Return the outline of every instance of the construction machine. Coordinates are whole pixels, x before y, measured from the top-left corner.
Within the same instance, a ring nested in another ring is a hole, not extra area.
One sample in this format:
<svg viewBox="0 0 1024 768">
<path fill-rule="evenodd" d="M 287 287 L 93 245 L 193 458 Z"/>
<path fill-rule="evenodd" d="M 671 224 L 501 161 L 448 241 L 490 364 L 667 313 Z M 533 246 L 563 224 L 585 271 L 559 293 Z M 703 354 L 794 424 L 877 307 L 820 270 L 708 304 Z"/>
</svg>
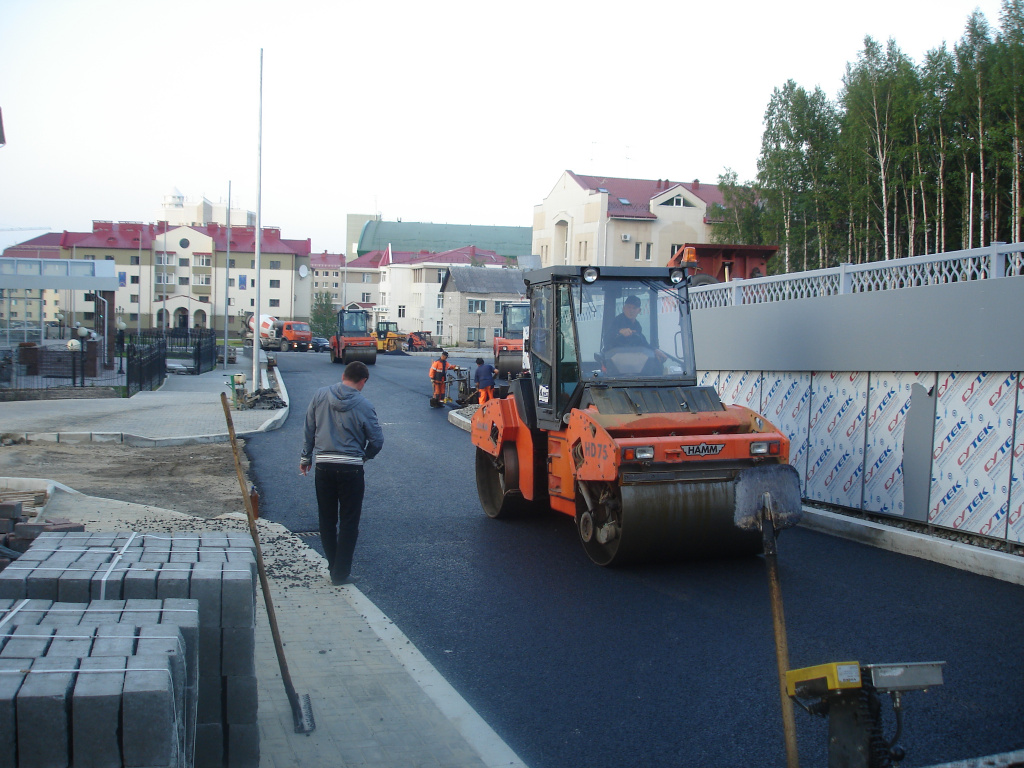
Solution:
<svg viewBox="0 0 1024 768">
<path fill-rule="evenodd" d="M 376 326 L 376 344 L 378 352 L 393 352 L 400 351 L 407 337 L 399 331 L 397 322 L 378 320 Z"/>
<path fill-rule="evenodd" d="M 434 342 L 431 333 L 427 331 L 413 331 L 408 334 L 407 343 L 411 342 L 411 346 L 409 346 L 409 351 L 433 351 L 439 349 Z"/>
<path fill-rule="evenodd" d="M 520 374 L 523 370 L 523 342 L 524 328 L 529 324 L 530 302 L 505 302 L 502 307 L 502 321 L 501 334 L 493 339 L 494 363 L 497 379 L 509 379 Z"/>
<path fill-rule="evenodd" d="M 485 403 L 473 416 L 471 434 L 476 450 L 476 475 L 479 498 L 486 514 L 494 519 L 526 510 L 549 508 L 572 517 L 587 555 L 602 566 L 690 557 L 758 554 L 764 545 L 760 531 L 736 524 L 754 506 L 773 498 L 787 526 L 800 518 L 798 473 L 788 463 L 789 439 L 765 418 L 743 406 L 723 405 L 713 387 L 698 386 L 688 295 L 687 273 L 694 263 L 692 251 L 687 262 L 672 268 L 558 266 L 525 274 L 530 317 L 523 336 L 531 374 L 512 380 L 508 396 Z"/>
<path fill-rule="evenodd" d="M 364 310 L 353 310 L 343 309 L 338 312 L 336 334 L 330 338 L 330 351 L 332 363 L 347 364 L 356 361 L 361 361 L 368 365 L 375 365 L 377 353 L 377 339 L 370 327 L 369 313 Z"/>
</svg>

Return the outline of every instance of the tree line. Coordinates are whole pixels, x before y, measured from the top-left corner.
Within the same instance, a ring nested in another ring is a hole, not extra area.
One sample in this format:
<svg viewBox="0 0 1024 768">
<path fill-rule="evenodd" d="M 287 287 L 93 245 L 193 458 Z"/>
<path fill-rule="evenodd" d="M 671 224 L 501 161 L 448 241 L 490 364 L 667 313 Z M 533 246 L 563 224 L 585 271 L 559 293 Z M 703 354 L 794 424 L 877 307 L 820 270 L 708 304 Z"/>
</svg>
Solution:
<svg viewBox="0 0 1024 768">
<path fill-rule="evenodd" d="M 891 39 L 884 45 L 867 36 L 855 63 L 848 63 L 837 100 L 831 100 L 817 87 L 811 92 L 790 80 L 774 90 L 766 110 L 756 180 L 740 183 L 735 172 L 727 168 L 718 180 L 726 204 L 713 213 L 713 240 L 722 243 L 775 244 L 781 247 L 770 271 L 779 273 L 979 247 L 995 241 L 1020 242 L 1024 207 L 1022 181 L 1024 114 L 1024 0 L 1002 0 L 999 29 L 993 29 L 977 9 L 968 19 L 962 38 L 949 50 L 945 44 L 928 51 L 917 65 Z"/>
</svg>

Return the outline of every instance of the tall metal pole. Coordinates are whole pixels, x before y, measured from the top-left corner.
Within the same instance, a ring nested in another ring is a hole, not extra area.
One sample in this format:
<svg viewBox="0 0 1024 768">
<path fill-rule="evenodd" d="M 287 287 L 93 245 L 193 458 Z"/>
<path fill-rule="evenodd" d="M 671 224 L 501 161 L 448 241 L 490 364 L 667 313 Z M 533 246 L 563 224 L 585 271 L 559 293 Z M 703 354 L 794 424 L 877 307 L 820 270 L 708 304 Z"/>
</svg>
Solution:
<svg viewBox="0 0 1024 768">
<path fill-rule="evenodd" d="M 226 220 L 226 226 L 227 236 L 224 284 L 225 284 L 224 293 L 224 308 L 223 312 L 224 322 L 224 336 L 223 367 L 226 371 L 228 364 L 228 358 L 229 336 L 228 328 L 229 312 L 229 284 L 230 264 L 231 230 L 231 182 L 229 179 L 228 206 Z"/>
<path fill-rule="evenodd" d="M 256 235 L 255 245 L 256 285 L 255 303 L 253 315 L 254 324 L 253 355 L 253 370 L 251 391 L 255 393 L 259 386 L 260 317 L 261 255 L 261 172 L 262 147 L 263 75 L 263 48 L 260 52 L 259 87 L 258 147 L 257 178 Z"/>
<path fill-rule="evenodd" d="M 142 270 L 141 259 L 143 234 L 145 230 L 149 228 L 149 224 L 144 224 L 140 227 L 139 234 L 138 264 L 139 268 L 139 289 L 137 313 L 137 336 L 141 336 L 141 298 L 144 285 L 142 278 Z M 130 314 L 130 306 L 129 311 Z"/>
<path fill-rule="evenodd" d="M 163 288 L 162 295 L 163 302 L 162 307 L 161 336 L 166 338 L 166 330 L 168 323 L 166 303 L 167 295 L 167 285 L 166 281 L 167 277 L 168 257 L 167 241 L 168 229 L 168 222 L 164 222 L 165 226 L 164 239 L 164 250 L 162 284 Z"/>
</svg>

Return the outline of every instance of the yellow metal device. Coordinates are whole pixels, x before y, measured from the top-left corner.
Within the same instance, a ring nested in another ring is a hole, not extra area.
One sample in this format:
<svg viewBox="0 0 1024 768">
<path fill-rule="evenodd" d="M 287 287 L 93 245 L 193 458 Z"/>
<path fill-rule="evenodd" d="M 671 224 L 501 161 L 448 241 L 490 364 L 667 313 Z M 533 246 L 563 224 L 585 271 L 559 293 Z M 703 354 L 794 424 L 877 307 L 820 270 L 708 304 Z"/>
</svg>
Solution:
<svg viewBox="0 0 1024 768">
<path fill-rule="evenodd" d="M 803 698 L 824 696 L 831 692 L 862 687 L 860 664 L 854 660 L 847 662 L 836 662 L 787 671 L 786 676 L 787 694 L 791 697 L 799 697 Z"/>
</svg>

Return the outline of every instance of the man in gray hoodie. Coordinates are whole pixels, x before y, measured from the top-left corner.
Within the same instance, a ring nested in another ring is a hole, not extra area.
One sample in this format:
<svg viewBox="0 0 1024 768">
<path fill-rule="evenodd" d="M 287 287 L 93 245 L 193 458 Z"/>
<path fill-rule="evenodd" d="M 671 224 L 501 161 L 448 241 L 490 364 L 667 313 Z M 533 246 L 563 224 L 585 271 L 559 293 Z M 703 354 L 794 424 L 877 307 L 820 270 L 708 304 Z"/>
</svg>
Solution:
<svg viewBox="0 0 1024 768">
<path fill-rule="evenodd" d="M 335 586 L 351 583 L 355 580 L 350 574 L 353 554 L 357 538 L 364 490 L 363 463 L 378 454 L 383 446 L 383 433 L 372 405 L 361 393 L 369 377 L 367 365 L 357 361 L 346 366 L 340 383 L 319 389 L 314 393 L 305 416 L 304 437 L 300 461 L 300 473 L 306 476 L 315 459 L 315 481 L 321 538 L 332 582 Z"/>
</svg>

